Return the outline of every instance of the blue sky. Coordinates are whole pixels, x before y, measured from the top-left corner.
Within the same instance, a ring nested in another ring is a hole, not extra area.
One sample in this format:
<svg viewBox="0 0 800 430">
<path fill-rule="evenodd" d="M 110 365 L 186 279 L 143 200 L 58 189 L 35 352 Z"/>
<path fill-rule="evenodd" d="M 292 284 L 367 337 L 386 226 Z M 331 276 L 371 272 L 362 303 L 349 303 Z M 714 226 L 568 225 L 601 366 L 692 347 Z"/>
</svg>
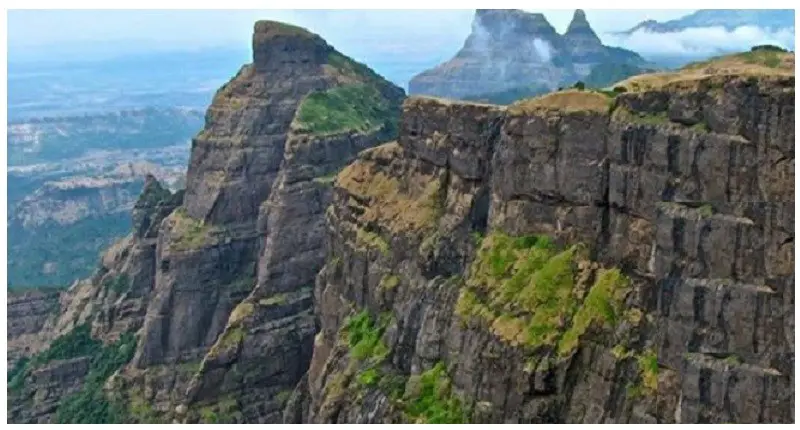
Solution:
<svg viewBox="0 0 800 430">
<path fill-rule="evenodd" d="M 212 46 L 249 47 L 253 21 L 260 19 L 276 19 L 304 26 L 320 34 L 336 47 L 346 52 L 381 49 L 387 52 L 401 52 L 413 49 L 421 55 L 459 48 L 469 31 L 474 10 L 306 10 L 302 11 L 282 10 L 103 10 L 14 10 L 8 12 L 8 43 L 11 57 L 33 54 L 46 48 L 77 46 L 102 50 L 151 49 L 198 49 Z M 628 28 L 645 19 L 665 20 L 682 16 L 692 11 L 685 10 L 633 10 L 629 11 L 587 10 L 587 16 L 594 28 L 600 33 Z M 564 31 L 572 16 L 574 10 L 530 10 L 544 13 L 558 30 Z"/>
<path fill-rule="evenodd" d="M 10 62 L 28 59 L 67 59 L 77 57 L 84 59 L 163 50 L 188 50 L 218 47 L 238 48 L 245 52 L 249 51 L 253 23 L 259 19 L 273 19 L 288 22 L 305 27 L 321 35 L 340 51 L 362 60 L 378 61 L 402 58 L 425 62 L 437 62 L 450 57 L 460 48 L 469 32 L 474 9 L 458 10 L 13 10 L 8 12 L 8 42 Z M 627 29 L 646 19 L 665 21 L 687 15 L 694 10 L 586 10 L 587 19 L 606 44 L 625 47 L 644 54 L 683 54 L 710 55 L 723 48 L 727 51 L 747 49 L 755 44 L 770 43 L 793 48 L 794 32 L 767 33 L 755 28 L 740 28 L 735 31 L 727 31 L 721 28 L 696 29 L 667 36 L 639 34 L 624 40 L 609 33 Z M 533 12 L 543 12 L 556 29 L 564 32 L 575 10 L 529 10 Z"/>
</svg>

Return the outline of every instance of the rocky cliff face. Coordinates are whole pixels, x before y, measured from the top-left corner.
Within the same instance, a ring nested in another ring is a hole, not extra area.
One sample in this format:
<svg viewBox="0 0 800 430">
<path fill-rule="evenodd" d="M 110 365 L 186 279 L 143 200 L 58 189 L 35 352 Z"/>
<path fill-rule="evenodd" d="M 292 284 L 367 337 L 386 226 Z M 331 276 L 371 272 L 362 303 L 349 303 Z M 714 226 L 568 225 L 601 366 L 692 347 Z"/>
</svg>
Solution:
<svg viewBox="0 0 800 430">
<path fill-rule="evenodd" d="M 62 300 L 61 312 L 46 327 L 53 337 L 66 336 L 89 324 L 92 338 L 123 347 L 134 332 L 138 339 L 130 361 L 105 383 L 113 419 L 142 422 L 280 422 L 283 404 L 308 367 L 315 328 L 311 295 L 315 275 L 324 262 L 324 211 L 330 199 L 331 178 L 361 150 L 395 138 L 403 91 L 360 64 L 337 52 L 318 36 L 300 28 L 269 21 L 256 22 L 253 40 L 253 61 L 217 92 L 206 116 L 206 126 L 193 141 L 185 191 L 172 194 L 151 177 L 133 210 L 134 232 L 107 251 L 95 276 L 75 284 Z M 26 387 L 37 387 L 33 377 L 44 359 L 20 371 Z M 17 403 L 32 411 L 36 403 L 35 388 L 18 395 Z M 54 415 L 17 416 L 18 421 L 64 420 L 64 411 Z"/>
<path fill-rule="evenodd" d="M 533 14 L 515 10 L 477 10 L 472 26 L 472 31 L 461 50 L 449 61 L 415 76 L 409 83 L 410 93 L 451 98 L 465 98 L 527 88 L 538 89 L 540 93 L 555 89 L 560 86 L 569 85 L 588 75 L 594 66 L 613 63 L 619 64 L 642 65 L 645 61 L 635 53 L 623 49 L 604 46 L 591 28 L 583 11 L 577 9 L 565 35 L 559 35 L 542 14 Z"/>
<path fill-rule="evenodd" d="M 592 92 L 559 92 L 504 108 L 420 98 L 405 101 L 399 141 L 366 151 L 336 178 L 332 204 L 327 213 L 327 262 L 317 278 L 314 300 L 321 327 L 307 377 L 297 386 L 286 411 L 286 421 L 353 423 L 406 422 L 641 422 L 791 422 L 794 412 L 794 276 L 793 272 L 794 198 L 794 56 L 779 55 L 777 64 L 759 65 L 756 57 L 744 55 L 674 73 L 642 76 L 623 83 L 630 91 L 614 97 Z"/>
<path fill-rule="evenodd" d="M 61 294 L 58 315 L 30 322 L 47 340 L 30 359 L 18 359 L 10 373 L 9 403 L 12 422 L 303 422 L 326 423 L 431 422 L 789 422 L 793 416 L 794 54 L 748 53 L 671 73 L 641 76 L 621 82 L 624 94 L 566 90 L 506 107 L 423 98 L 406 99 L 397 124 L 403 92 L 301 28 L 259 21 L 253 37 L 254 61 L 218 92 L 208 112 L 206 128 L 195 138 L 185 192 L 172 193 L 150 177 L 133 210 L 134 232 L 106 252 L 95 275 Z"/>
<path fill-rule="evenodd" d="M 59 290 L 32 290 L 18 291 L 9 290 L 7 304 L 7 365 L 10 369 L 20 357 L 29 356 L 39 351 L 46 343 L 46 339 L 42 338 L 42 330 L 49 319 L 57 312 L 59 304 Z"/>
</svg>

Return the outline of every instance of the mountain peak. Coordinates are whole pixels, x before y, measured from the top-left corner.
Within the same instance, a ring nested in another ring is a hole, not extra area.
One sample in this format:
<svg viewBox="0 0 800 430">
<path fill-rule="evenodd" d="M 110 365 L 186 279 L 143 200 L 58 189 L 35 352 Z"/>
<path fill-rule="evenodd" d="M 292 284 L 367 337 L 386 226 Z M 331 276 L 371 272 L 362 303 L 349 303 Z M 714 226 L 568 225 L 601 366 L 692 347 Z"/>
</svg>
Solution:
<svg viewBox="0 0 800 430">
<path fill-rule="evenodd" d="M 588 36 L 597 40 L 598 44 L 601 42 L 591 27 L 586 17 L 585 12 L 581 9 L 577 9 L 574 14 L 565 34 L 565 37 L 579 35 L 584 37 Z"/>
<path fill-rule="evenodd" d="M 546 38 L 558 37 L 556 31 L 542 13 L 530 13 L 515 9 L 506 10 L 504 9 L 477 9 L 473 23 L 473 31 L 478 26 L 489 33 L 496 36 L 510 34 L 519 34 L 534 35 Z"/>
<path fill-rule="evenodd" d="M 277 68 L 284 64 L 324 64 L 331 49 L 321 37 L 309 31 L 304 28 L 276 21 L 260 20 L 255 23 L 253 37 L 253 62 L 257 70 L 269 70 Z"/>
</svg>

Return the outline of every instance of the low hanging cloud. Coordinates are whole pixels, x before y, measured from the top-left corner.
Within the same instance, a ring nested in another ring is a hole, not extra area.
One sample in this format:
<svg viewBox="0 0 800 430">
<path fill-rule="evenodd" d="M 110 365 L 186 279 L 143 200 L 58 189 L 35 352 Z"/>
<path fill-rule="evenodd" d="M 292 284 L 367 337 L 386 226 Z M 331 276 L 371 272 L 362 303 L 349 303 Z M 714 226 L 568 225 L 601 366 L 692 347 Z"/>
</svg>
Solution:
<svg viewBox="0 0 800 430">
<path fill-rule="evenodd" d="M 630 49 L 646 56 L 662 55 L 699 56 L 705 56 L 728 52 L 745 51 L 756 45 L 768 44 L 780 46 L 786 49 L 794 50 L 794 28 L 789 28 L 772 31 L 754 26 L 743 26 L 729 31 L 721 27 L 705 27 L 689 28 L 678 32 L 658 33 L 640 30 L 629 35 L 607 34 L 604 38 L 606 43 Z"/>
</svg>

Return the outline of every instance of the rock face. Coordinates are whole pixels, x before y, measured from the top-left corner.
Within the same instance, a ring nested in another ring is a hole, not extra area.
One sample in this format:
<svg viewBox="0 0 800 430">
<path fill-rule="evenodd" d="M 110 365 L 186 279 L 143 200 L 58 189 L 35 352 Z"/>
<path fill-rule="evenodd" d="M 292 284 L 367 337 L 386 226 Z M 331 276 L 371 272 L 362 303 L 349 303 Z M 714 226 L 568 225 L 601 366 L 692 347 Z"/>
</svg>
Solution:
<svg viewBox="0 0 800 430">
<path fill-rule="evenodd" d="M 636 53 L 622 49 L 604 46 L 591 28 L 583 11 L 577 9 L 565 35 L 559 35 L 542 14 L 533 14 L 515 10 L 477 10 L 472 26 L 472 30 L 463 47 L 453 59 L 414 77 L 409 84 L 410 93 L 451 98 L 466 98 L 524 88 L 540 88 L 542 93 L 566 85 L 571 85 L 588 75 L 594 66 L 613 63 L 620 64 L 641 65 L 645 63 Z"/>
<path fill-rule="evenodd" d="M 794 413 L 794 245 L 794 55 L 774 52 L 753 53 L 703 64 L 675 73 L 639 76 L 620 83 L 627 91 L 614 97 L 593 91 L 564 91 L 504 107 L 427 98 L 406 99 L 400 90 L 303 29 L 265 20 L 256 24 L 253 40 L 254 61 L 218 92 L 208 112 L 206 128 L 194 139 L 186 191 L 172 193 L 150 176 L 133 210 L 133 232 L 106 252 L 95 275 L 63 292 L 55 317 L 17 318 L 12 332 L 19 337 L 40 327 L 45 344 L 27 361 L 19 358 L 9 375 L 11 421 L 325 423 L 464 422 L 554 423 L 559 422 L 790 422 Z M 571 35 L 590 45 L 591 37 L 578 19 Z M 41 307 L 33 296 L 9 308 Z M 544 24 L 534 17 L 523 24 L 536 29 Z"/>
<path fill-rule="evenodd" d="M 779 54 L 777 67 L 754 65 L 753 57 L 725 60 L 677 73 L 643 76 L 624 83 L 630 91 L 613 98 L 594 92 L 563 91 L 505 108 L 411 97 L 404 104 L 399 141 L 366 151 L 336 178 L 332 204 L 327 214 L 328 258 L 315 283 L 315 309 L 321 324 L 308 374 L 292 395 L 285 414 L 287 422 L 343 423 L 424 422 L 591 423 L 792 422 L 794 414 L 794 210 L 794 56 Z"/>
<path fill-rule="evenodd" d="M 59 306 L 59 290 L 27 290 L 17 292 L 9 289 L 7 305 L 7 365 L 10 369 L 20 357 L 32 355 L 42 349 L 47 339 L 42 338 L 42 331 L 48 320 L 56 314 Z"/>
<path fill-rule="evenodd" d="M 206 116 L 206 126 L 193 140 L 185 191 L 172 194 L 150 176 L 133 210 L 133 233 L 107 251 L 95 276 L 77 283 L 64 295 L 60 313 L 45 329 L 56 337 L 89 322 L 92 336 L 107 343 L 126 341 L 126 333 L 136 333 L 138 339 L 131 361 L 107 382 L 108 397 L 129 422 L 281 422 L 284 402 L 307 369 L 311 356 L 315 324 L 311 294 L 316 274 L 324 263 L 324 212 L 330 200 L 331 178 L 361 151 L 395 138 L 404 92 L 367 68 L 337 52 L 318 36 L 303 29 L 271 21 L 256 22 L 253 38 L 253 60 L 217 92 Z"/>
</svg>

